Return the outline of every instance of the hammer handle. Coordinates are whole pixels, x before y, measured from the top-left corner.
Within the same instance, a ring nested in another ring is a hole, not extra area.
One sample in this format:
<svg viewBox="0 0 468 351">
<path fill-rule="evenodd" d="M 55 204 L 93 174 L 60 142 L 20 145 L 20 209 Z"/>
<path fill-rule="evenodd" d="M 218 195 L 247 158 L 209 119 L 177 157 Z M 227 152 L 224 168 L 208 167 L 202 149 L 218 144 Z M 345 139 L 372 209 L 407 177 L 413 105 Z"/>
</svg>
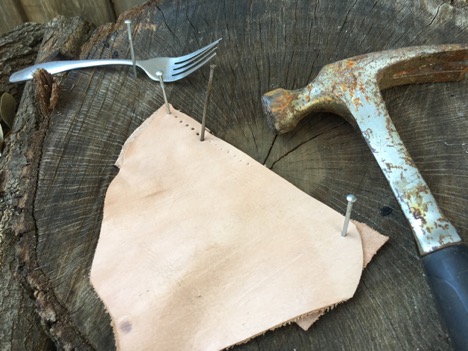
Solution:
<svg viewBox="0 0 468 351">
<path fill-rule="evenodd" d="M 422 258 L 424 269 L 429 283 L 436 301 L 439 312 L 443 318 L 451 340 L 454 350 L 459 351 L 468 350 L 468 246 L 465 244 L 457 244 L 459 245 L 450 246 L 427 255 Z"/>
</svg>

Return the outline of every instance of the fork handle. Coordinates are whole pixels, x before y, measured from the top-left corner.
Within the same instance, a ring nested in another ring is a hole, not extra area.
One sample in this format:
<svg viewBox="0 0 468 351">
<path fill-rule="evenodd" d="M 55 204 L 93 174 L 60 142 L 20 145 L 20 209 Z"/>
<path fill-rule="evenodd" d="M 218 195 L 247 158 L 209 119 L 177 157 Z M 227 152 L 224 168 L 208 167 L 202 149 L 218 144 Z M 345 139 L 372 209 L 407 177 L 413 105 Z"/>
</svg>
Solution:
<svg viewBox="0 0 468 351">
<path fill-rule="evenodd" d="M 50 74 L 54 74 L 75 69 L 82 68 L 99 66 L 110 65 L 133 65 L 133 62 L 130 60 L 118 59 L 98 59 L 96 60 L 81 60 L 59 61 L 55 61 L 42 63 L 38 64 L 28 67 L 16 72 L 11 75 L 9 81 L 12 83 L 20 82 L 32 79 L 33 73 L 38 69 L 44 69 L 50 73 Z"/>
</svg>

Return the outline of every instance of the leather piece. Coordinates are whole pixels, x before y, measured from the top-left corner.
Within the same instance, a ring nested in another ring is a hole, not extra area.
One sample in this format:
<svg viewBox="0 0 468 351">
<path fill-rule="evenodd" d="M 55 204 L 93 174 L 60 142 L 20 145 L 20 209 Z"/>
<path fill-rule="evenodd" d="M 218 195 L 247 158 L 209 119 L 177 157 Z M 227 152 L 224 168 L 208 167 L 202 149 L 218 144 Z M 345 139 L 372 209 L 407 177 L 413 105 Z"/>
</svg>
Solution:
<svg viewBox="0 0 468 351">
<path fill-rule="evenodd" d="M 358 284 L 363 267 L 363 252 L 361 238 L 355 225 L 350 223 L 348 237 L 340 237 L 343 216 L 298 189 L 234 147 L 206 132 L 204 143 L 199 141 L 200 124 L 188 116 L 173 109 L 169 116 L 162 107 L 134 132 L 125 145 L 117 163 L 121 170 L 110 185 L 106 195 L 102 228 L 91 271 L 91 282 L 111 314 L 118 350 L 219 350 L 244 341 L 315 311 L 322 311 L 352 297 Z"/>
<path fill-rule="evenodd" d="M 376 231 L 365 224 L 356 221 L 352 221 L 356 226 L 361 237 L 362 242 L 363 256 L 363 268 L 365 268 L 370 262 L 379 249 L 381 247 L 388 241 L 388 237 L 382 235 Z M 307 330 L 325 313 L 326 313 L 327 309 L 322 310 L 314 312 L 296 321 L 296 322 L 302 329 Z"/>
</svg>

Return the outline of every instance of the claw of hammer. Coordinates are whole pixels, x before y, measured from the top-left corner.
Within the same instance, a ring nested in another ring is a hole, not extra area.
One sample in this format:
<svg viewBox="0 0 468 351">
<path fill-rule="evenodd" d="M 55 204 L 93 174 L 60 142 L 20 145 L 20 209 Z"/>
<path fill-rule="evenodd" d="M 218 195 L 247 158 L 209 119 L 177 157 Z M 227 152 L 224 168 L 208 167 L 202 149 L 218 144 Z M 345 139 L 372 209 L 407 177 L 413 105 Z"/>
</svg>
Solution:
<svg viewBox="0 0 468 351">
<path fill-rule="evenodd" d="M 412 47 L 366 54 L 343 60 L 324 66 L 317 76 L 312 82 L 302 89 L 292 91 L 281 89 L 277 89 L 267 93 L 263 97 L 263 104 L 270 126 L 280 133 L 284 133 L 293 130 L 301 119 L 313 112 L 334 112 L 344 117 L 356 127 L 358 117 L 351 115 L 357 107 L 365 107 L 375 103 L 380 108 L 386 109 L 379 91 L 395 86 L 418 83 L 459 81 L 468 77 L 468 45 L 445 45 Z"/>
<path fill-rule="evenodd" d="M 402 142 L 386 109 L 380 90 L 399 85 L 429 82 L 444 82 L 462 80 L 468 75 L 468 45 L 447 45 L 412 47 L 367 54 L 347 59 L 324 66 L 315 79 L 303 89 L 291 91 L 279 89 L 266 93 L 262 98 L 263 106 L 270 125 L 280 134 L 294 129 L 299 121 L 312 112 L 325 111 L 339 114 L 360 131 L 387 179 L 413 231 L 427 275 L 442 314 L 447 324 L 455 349 L 468 350 L 468 334 L 465 329 L 468 324 L 468 246 L 461 244 L 461 239 L 455 228 L 441 212 L 430 190 Z"/>
<path fill-rule="evenodd" d="M 301 119 L 312 112 L 324 111 L 333 112 L 342 116 L 361 132 L 387 179 L 415 234 L 420 253 L 424 255 L 441 248 L 461 241 L 457 231 L 441 212 L 427 185 L 420 174 L 399 136 L 386 109 L 380 90 L 398 85 L 426 82 L 441 82 L 461 80 L 466 75 L 468 68 L 468 45 L 453 45 L 412 47 L 366 54 L 325 65 L 314 80 L 303 89 L 292 91 L 278 89 L 265 94 L 262 99 L 264 108 L 270 125 L 280 133 L 293 130 Z"/>
</svg>

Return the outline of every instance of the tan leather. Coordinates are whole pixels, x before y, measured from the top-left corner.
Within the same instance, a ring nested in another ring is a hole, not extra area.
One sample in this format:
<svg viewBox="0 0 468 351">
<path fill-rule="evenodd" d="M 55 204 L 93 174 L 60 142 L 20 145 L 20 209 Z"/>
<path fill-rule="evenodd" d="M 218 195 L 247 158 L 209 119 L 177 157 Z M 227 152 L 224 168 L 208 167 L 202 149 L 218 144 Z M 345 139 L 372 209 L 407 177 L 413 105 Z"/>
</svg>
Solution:
<svg viewBox="0 0 468 351">
<path fill-rule="evenodd" d="M 380 247 L 384 245 L 389 238 L 383 235 L 366 225 L 358 222 L 354 222 L 360 234 L 362 243 L 363 255 L 363 269 L 367 266 Z M 296 322 L 302 329 L 307 330 L 328 310 L 324 309 L 322 310 L 316 311 L 296 321 Z"/>
<path fill-rule="evenodd" d="M 309 196 L 232 146 L 208 133 L 202 143 L 197 134 L 201 124 L 173 108 L 172 115 L 166 115 L 164 106 L 150 117 L 127 141 L 117 163 L 121 170 L 110 185 L 106 196 L 101 234 L 91 270 L 91 282 L 111 314 L 118 350 L 219 350 L 244 341 L 303 316 L 335 305 L 352 297 L 358 284 L 363 267 L 363 251 L 360 236 L 354 224 L 350 224 L 348 237 L 340 237 L 343 216 Z"/>
</svg>

